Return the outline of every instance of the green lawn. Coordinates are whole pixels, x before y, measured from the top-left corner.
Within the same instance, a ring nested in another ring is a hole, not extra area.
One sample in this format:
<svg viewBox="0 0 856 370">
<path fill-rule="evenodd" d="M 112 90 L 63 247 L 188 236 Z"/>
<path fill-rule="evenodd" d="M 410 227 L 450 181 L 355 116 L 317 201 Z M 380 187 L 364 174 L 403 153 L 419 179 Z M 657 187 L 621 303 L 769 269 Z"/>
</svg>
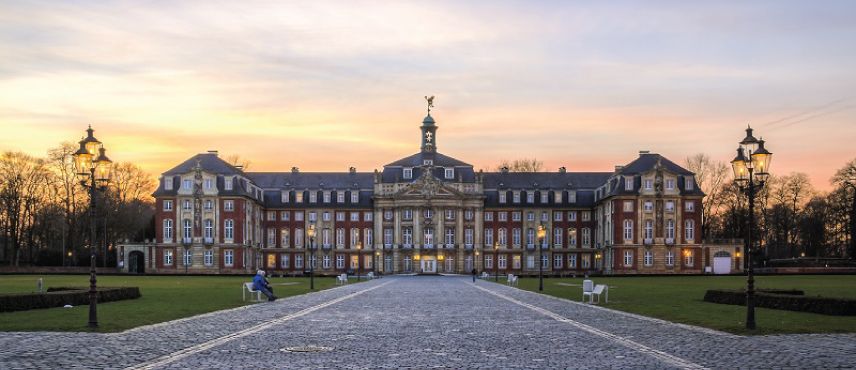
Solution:
<svg viewBox="0 0 856 370">
<path fill-rule="evenodd" d="M 242 301 L 241 283 L 251 281 L 251 277 L 240 276 L 98 276 L 98 286 L 135 286 L 140 288 L 142 297 L 138 299 L 98 304 L 99 332 L 116 332 L 139 326 L 167 321 L 213 311 L 236 307 L 252 303 Z M 79 306 L 72 308 L 56 308 L 0 313 L 0 331 L 87 331 L 88 306 Z M 0 275 L 0 293 L 25 292 L 35 291 L 37 278 L 43 278 L 46 287 L 75 286 L 88 287 L 89 275 Z M 286 297 L 309 292 L 309 278 L 270 278 L 277 297 Z M 315 277 L 315 290 L 327 289 L 335 286 L 335 278 Z"/>
<path fill-rule="evenodd" d="M 736 276 L 677 276 L 673 277 L 596 277 L 591 279 L 597 284 L 607 284 L 609 288 L 609 303 L 601 305 L 610 308 L 682 323 L 705 327 L 738 334 L 819 333 L 833 333 L 856 332 L 856 316 L 833 316 L 760 308 L 756 308 L 757 330 L 750 332 L 745 329 L 746 306 L 741 306 L 707 303 L 702 300 L 706 290 L 714 288 L 737 289 L 745 286 L 747 278 Z M 760 276 L 756 278 L 756 288 L 791 288 L 804 290 L 806 295 L 856 298 L 856 276 Z M 544 278 L 544 293 L 581 302 L 583 279 L 579 278 Z M 520 278 L 519 288 L 538 292 L 538 278 Z"/>
</svg>

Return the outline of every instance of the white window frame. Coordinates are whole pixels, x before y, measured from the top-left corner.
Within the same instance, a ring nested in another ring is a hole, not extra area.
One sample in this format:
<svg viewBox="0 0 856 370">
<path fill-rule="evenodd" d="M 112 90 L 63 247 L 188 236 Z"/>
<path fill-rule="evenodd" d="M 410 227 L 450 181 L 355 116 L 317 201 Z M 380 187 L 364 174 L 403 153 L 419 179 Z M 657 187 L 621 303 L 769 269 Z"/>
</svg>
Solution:
<svg viewBox="0 0 856 370">
<path fill-rule="evenodd" d="M 163 210 L 166 211 L 172 211 L 173 209 L 173 201 L 171 200 L 164 200 L 163 203 Z"/>
<path fill-rule="evenodd" d="M 445 168 L 444 171 L 444 175 L 445 179 L 454 179 L 454 168 Z"/>
<path fill-rule="evenodd" d="M 403 179 L 412 179 L 413 177 L 413 169 L 411 168 L 403 168 L 403 170 L 402 175 Z"/>
<path fill-rule="evenodd" d="M 171 249 L 164 249 L 163 258 L 163 264 L 166 266 L 172 266 L 174 261 L 173 256 L 173 250 Z"/>
<path fill-rule="evenodd" d="M 654 257 L 653 255 L 653 251 L 649 250 L 645 250 L 644 253 L 644 265 L 648 267 L 653 266 Z"/>
<path fill-rule="evenodd" d="M 209 249 L 208 249 L 204 251 L 203 257 L 204 261 L 203 262 L 205 266 L 213 266 L 214 262 L 214 255 L 213 250 Z"/>
<path fill-rule="evenodd" d="M 632 250 L 624 250 L 623 257 L 623 266 L 626 267 L 632 267 L 633 264 L 634 254 Z"/>
<path fill-rule="evenodd" d="M 234 250 L 230 249 L 226 249 L 225 251 L 224 249 L 224 266 L 229 267 L 233 267 L 234 265 Z"/>
</svg>

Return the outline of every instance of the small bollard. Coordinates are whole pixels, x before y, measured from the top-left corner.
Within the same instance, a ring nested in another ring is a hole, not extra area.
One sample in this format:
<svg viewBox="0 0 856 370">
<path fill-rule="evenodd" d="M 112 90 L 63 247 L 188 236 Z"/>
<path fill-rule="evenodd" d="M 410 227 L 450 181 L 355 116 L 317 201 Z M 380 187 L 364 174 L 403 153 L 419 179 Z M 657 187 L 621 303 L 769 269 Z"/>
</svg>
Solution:
<svg viewBox="0 0 856 370">
<path fill-rule="evenodd" d="M 43 278 L 39 278 L 37 281 L 37 289 L 38 293 L 44 293 L 44 283 Z"/>
</svg>

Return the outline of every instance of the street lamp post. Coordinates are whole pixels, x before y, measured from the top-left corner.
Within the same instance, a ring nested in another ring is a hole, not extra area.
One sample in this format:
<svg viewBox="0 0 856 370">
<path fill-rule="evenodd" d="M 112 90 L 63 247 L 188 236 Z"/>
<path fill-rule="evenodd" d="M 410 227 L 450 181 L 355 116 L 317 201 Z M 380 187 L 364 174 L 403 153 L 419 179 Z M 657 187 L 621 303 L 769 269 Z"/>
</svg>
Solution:
<svg viewBox="0 0 856 370">
<path fill-rule="evenodd" d="M 752 135 L 753 129 L 749 126 L 746 130 L 746 136 L 739 144 L 737 156 L 731 161 L 735 183 L 743 193 L 747 195 L 749 206 L 749 220 L 746 249 L 747 275 L 746 303 L 747 309 L 746 328 L 752 330 L 756 328 L 755 315 L 755 305 L 754 272 L 752 258 L 754 239 L 754 202 L 757 191 L 763 188 L 769 176 L 768 172 L 772 154 L 765 149 L 763 138 L 759 140 Z"/>
<path fill-rule="evenodd" d="M 98 328 L 97 315 L 96 258 L 95 240 L 96 236 L 96 201 L 97 191 L 105 191 L 110 179 L 112 162 L 105 154 L 106 149 L 102 145 L 93 135 L 94 130 L 89 126 L 86 137 L 79 142 L 80 146 L 78 151 L 73 154 L 75 171 L 82 186 L 88 190 L 90 199 L 89 211 L 90 221 L 90 278 L 89 301 L 89 314 L 88 327 L 93 328 Z"/>
<path fill-rule="evenodd" d="M 494 246 L 494 260 L 495 278 L 495 282 L 499 283 L 498 282 L 498 252 L 499 246 L 498 241 Z"/>
<path fill-rule="evenodd" d="M 539 291 L 543 291 L 543 269 L 544 265 L 543 260 L 544 256 L 543 255 L 543 241 L 545 237 L 546 231 L 543 224 L 539 224 L 537 232 L 537 237 L 539 245 Z"/>
<path fill-rule="evenodd" d="M 310 253 L 310 259 L 309 263 L 310 267 L 310 290 L 314 290 L 314 266 L 313 262 L 315 257 L 314 255 L 315 251 L 315 238 L 316 230 L 314 224 L 310 224 L 307 233 L 310 239 L 310 247 L 309 245 Z"/>
<path fill-rule="evenodd" d="M 360 280 L 362 266 L 361 259 L 362 243 L 358 242 L 356 246 L 358 252 L 357 271 L 357 278 L 359 282 Z"/>
</svg>

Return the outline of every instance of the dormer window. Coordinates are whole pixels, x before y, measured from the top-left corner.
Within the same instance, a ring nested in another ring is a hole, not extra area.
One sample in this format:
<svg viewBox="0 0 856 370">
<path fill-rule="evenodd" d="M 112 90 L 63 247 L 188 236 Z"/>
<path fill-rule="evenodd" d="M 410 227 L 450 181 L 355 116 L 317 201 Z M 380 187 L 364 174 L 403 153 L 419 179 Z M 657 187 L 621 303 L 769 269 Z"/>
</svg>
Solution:
<svg viewBox="0 0 856 370">
<path fill-rule="evenodd" d="M 507 202 L 507 195 L 505 191 L 499 191 L 499 194 L 498 199 L 499 203 L 503 204 Z"/>
<path fill-rule="evenodd" d="M 323 202 L 326 203 L 330 203 L 331 201 L 331 192 L 329 191 L 324 191 L 323 194 Z"/>
<path fill-rule="evenodd" d="M 309 194 L 309 203 L 317 203 L 317 192 L 315 191 L 310 191 Z"/>
<path fill-rule="evenodd" d="M 164 178 L 164 189 L 167 190 L 172 190 L 173 188 L 173 179 L 170 175 L 170 177 Z"/>
<path fill-rule="evenodd" d="M 226 178 L 224 184 L 224 189 L 227 190 L 233 190 L 233 186 L 234 178 L 232 177 L 228 178 Z"/>
<path fill-rule="evenodd" d="M 452 168 L 446 168 L 444 172 L 445 178 L 446 179 L 454 179 L 454 169 Z"/>
<path fill-rule="evenodd" d="M 665 182 L 665 188 L 668 190 L 674 190 L 675 188 L 675 180 L 673 179 L 667 179 Z"/>
<path fill-rule="evenodd" d="M 527 195 L 526 199 L 527 203 L 532 204 L 534 203 L 534 192 L 532 191 L 527 191 Z"/>
<path fill-rule="evenodd" d="M 304 194 L 302 191 L 298 191 L 295 193 L 296 203 L 303 203 L 304 199 Z"/>
<path fill-rule="evenodd" d="M 645 190 L 651 190 L 653 187 L 653 181 L 650 179 L 645 179 L 644 184 Z"/>
<path fill-rule="evenodd" d="M 685 181 L 685 188 L 687 191 L 691 191 L 694 190 L 694 179 L 691 177 L 687 177 Z"/>
<path fill-rule="evenodd" d="M 548 197 L 548 193 L 547 191 L 543 191 L 540 193 L 541 203 L 542 204 L 546 204 L 549 202 Z"/>
<path fill-rule="evenodd" d="M 633 191 L 634 189 L 633 178 L 631 177 L 625 177 L 625 190 L 628 191 Z"/>
<path fill-rule="evenodd" d="M 423 159 L 423 165 L 429 166 L 433 165 L 433 160 L 429 159 L 425 159 L 424 161 Z"/>
<path fill-rule="evenodd" d="M 289 191 L 284 190 L 282 191 L 281 192 L 281 202 L 284 203 L 288 203 L 289 201 Z"/>
<path fill-rule="evenodd" d="M 182 184 L 182 188 L 186 190 L 190 190 L 192 187 L 192 181 L 188 179 L 184 179 Z"/>
<path fill-rule="evenodd" d="M 514 191 L 513 194 L 513 203 L 520 203 L 521 199 L 521 196 L 519 191 Z"/>
<path fill-rule="evenodd" d="M 213 180 L 209 178 L 204 180 L 204 188 L 207 189 L 212 189 L 213 187 Z"/>
<path fill-rule="evenodd" d="M 345 192 L 343 191 L 337 191 L 337 203 L 345 203 Z"/>
<path fill-rule="evenodd" d="M 352 191 L 351 192 L 351 203 L 355 204 L 359 202 L 359 191 L 354 190 Z"/>
<path fill-rule="evenodd" d="M 568 191 L 568 202 L 571 203 L 576 203 L 577 200 L 576 191 Z"/>
<path fill-rule="evenodd" d="M 403 178 L 406 179 L 412 179 L 413 174 L 412 172 L 412 168 L 404 168 L 403 171 Z"/>
<path fill-rule="evenodd" d="M 557 204 L 561 204 L 563 201 L 562 191 L 555 190 L 553 193 L 554 203 Z"/>
</svg>

